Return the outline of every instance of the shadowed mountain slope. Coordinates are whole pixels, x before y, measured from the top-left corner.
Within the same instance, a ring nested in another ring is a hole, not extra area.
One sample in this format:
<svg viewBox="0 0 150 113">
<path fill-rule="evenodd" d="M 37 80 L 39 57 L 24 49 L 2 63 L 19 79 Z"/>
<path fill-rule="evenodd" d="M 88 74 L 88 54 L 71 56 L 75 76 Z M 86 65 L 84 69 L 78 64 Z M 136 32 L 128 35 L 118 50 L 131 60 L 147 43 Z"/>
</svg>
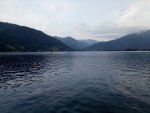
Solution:
<svg viewBox="0 0 150 113">
<path fill-rule="evenodd" d="M 72 49 L 60 41 L 55 38 L 51 36 L 49 36 L 42 32 L 41 31 L 30 28 L 23 26 L 21 26 L 13 24 L 6 23 L 0 22 L 0 52 L 15 51 L 67 51 L 72 50 Z"/>
</svg>

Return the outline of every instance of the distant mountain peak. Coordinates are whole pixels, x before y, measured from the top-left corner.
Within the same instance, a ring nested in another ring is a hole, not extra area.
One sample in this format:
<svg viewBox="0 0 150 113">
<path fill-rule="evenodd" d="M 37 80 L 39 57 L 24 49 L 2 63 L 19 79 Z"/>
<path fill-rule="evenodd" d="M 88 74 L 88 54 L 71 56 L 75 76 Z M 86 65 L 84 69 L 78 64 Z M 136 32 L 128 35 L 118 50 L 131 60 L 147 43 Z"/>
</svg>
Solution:
<svg viewBox="0 0 150 113">
<path fill-rule="evenodd" d="M 83 50 L 88 47 L 98 42 L 94 40 L 77 40 L 69 36 L 70 37 L 62 37 L 64 38 L 56 37 L 56 38 L 64 43 L 70 47 L 76 50 Z"/>
</svg>

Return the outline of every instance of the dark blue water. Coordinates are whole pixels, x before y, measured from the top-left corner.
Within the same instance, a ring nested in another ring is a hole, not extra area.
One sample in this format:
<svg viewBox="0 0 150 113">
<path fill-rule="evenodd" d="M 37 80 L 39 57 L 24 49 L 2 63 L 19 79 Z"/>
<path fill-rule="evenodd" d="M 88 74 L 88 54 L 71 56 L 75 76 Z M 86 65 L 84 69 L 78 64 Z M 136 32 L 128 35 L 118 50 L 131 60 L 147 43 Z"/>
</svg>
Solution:
<svg viewBox="0 0 150 113">
<path fill-rule="evenodd" d="M 0 113 L 150 113 L 150 52 L 65 52 L 59 53 L 10 53 L 0 54 Z"/>
</svg>

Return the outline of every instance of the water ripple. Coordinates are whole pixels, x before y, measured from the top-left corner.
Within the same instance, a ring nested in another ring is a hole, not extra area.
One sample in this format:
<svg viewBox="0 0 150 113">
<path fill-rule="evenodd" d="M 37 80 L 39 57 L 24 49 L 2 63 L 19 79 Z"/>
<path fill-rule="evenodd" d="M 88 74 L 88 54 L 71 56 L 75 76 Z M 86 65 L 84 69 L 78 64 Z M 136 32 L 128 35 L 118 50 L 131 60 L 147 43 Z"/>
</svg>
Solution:
<svg viewBox="0 0 150 113">
<path fill-rule="evenodd" d="M 0 54 L 0 113 L 56 113 L 150 113 L 150 53 L 148 52 L 70 52 L 42 53 L 10 53 Z"/>
</svg>

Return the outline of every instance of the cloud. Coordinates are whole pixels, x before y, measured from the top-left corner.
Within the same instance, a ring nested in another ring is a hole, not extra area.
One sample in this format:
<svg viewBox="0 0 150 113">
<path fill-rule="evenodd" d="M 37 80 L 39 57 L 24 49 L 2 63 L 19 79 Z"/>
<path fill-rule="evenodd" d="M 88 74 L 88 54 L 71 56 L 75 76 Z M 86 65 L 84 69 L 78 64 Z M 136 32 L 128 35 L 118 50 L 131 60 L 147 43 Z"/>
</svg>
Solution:
<svg viewBox="0 0 150 113">
<path fill-rule="evenodd" d="M 77 1 L 71 0 L 1 0 L 0 7 L 0 21 L 14 23 L 31 27 L 41 30 L 50 35 L 63 36 L 71 36 L 80 39 L 88 39 L 86 38 L 96 39 L 101 41 L 105 41 L 114 39 L 119 38 L 124 35 L 131 33 L 136 32 L 150 28 L 150 24 L 149 23 L 150 17 L 149 13 L 150 9 L 150 0 L 136 0 L 126 8 L 119 6 L 120 3 L 117 2 L 118 0 L 113 4 L 112 2 L 112 11 L 109 11 L 109 7 L 105 8 L 104 7 L 103 5 L 103 10 L 100 14 L 100 11 L 98 9 L 103 2 L 101 0 L 101 2 L 97 0 L 94 2 L 94 7 L 90 7 L 94 1 L 90 0 L 89 0 L 82 2 L 78 0 Z M 117 3 L 119 3 L 118 4 L 114 9 L 114 7 Z M 108 22 L 104 22 L 105 18 Z M 125 9 L 120 9 L 120 8 L 124 8 Z M 84 3 L 86 2 L 87 4 Z M 104 2 L 107 3 L 109 2 Z"/>
<path fill-rule="evenodd" d="M 54 23 L 58 24 L 62 21 L 69 10 L 70 6 L 69 1 L 67 0 L 30 0 L 9 0 L 1 0 L 0 7 L 0 21 L 14 23 L 31 27 L 42 30 L 43 31 L 51 31 L 52 27 L 53 27 Z"/>
<path fill-rule="evenodd" d="M 116 21 L 116 23 L 120 26 L 136 26 L 145 27 L 149 28 L 150 26 L 150 24 L 148 24 L 150 19 L 150 0 L 135 0 L 137 1 L 125 10 L 121 11 L 119 18 Z"/>
<path fill-rule="evenodd" d="M 76 27 L 73 31 L 71 35 L 73 35 L 71 36 L 75 35 L 81 38 L 93 38 L 100 41 L 105 41 L 112 40 L 118 38 L 119 38 L 124 35 L 126 35 L 132 33 L 138 32 L 142 30 L 143 30 L 147 29 L 143 27 L 144 28 L 142 28 L 138 26 L 121 26 L 121 27 L 119 26 L 115 23 L 108 22 L 104 22 L 104 23 L 98 26 L 89 26 L 86 24 L 81 24 Z"/>
<path fill-rule="evenodd" d="M 114 21 L 110 22 L 104 22 L 96 26 L 90 26 L 87 24 L 86 23 L 80 24 L 76 27 L 72 33 L 73 34 L 81 38 L 93 38 L 102 41 L 106 41 L 115 39 L 128 34 L 137 32 L 150 29 L 150 25 L 149 23 L 150 17 L 149 13 L 150 9 L 150 0 L 136 0 L 133 4 L 128 7 L 128 8 L 121 10 L 120 11 L 117 18 Z"/>
</svg>

